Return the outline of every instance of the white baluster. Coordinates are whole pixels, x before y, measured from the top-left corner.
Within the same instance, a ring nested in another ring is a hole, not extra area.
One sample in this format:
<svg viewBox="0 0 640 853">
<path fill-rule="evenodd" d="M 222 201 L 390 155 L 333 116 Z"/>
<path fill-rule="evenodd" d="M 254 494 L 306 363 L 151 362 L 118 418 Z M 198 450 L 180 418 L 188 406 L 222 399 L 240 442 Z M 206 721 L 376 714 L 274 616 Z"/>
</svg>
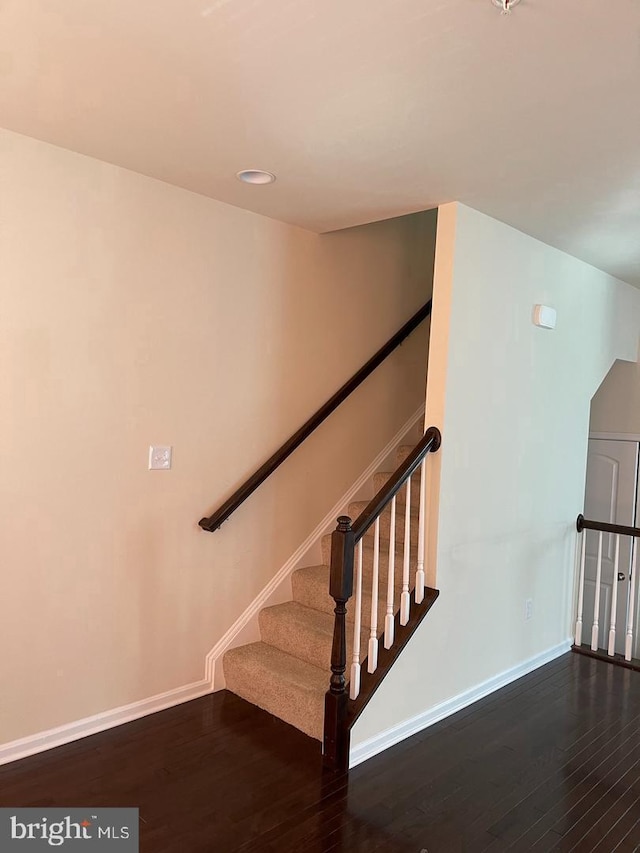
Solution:
<svg viewBox="0 0 640 853">
<path fill-rule="evenodd" d="M 591 642 L 591 649 L 595 652 L 598 648 L 599 618 L 600 596 L 602 560 L 603 532 L 601 530 L 599 534 L 595 589 L 594 608 L 594 619 L 592 627 Z"/>
<path fill-rule="evenodd" d="M 627 614 L 627 621 L 625 645 L 625 660 L 630 661 L 632 656 L 634 611 L 635 603 L 635 586 L 637 553 L 637 541 L 634 537 L 632 540 L 632 551 L 633 553 L 631 575 L 630 573 L 629 584 Z"/>
<path fill-rule="evenodd" d="M 410 596 L 409 587 L 410 565 L 411 511 L 411 478 L 409 477 L 406 482 L 406 494 L 404 534 L 404 545 L 403 576 L 400 611 L 400 624 L 404 626 L 408 623 L 410 611 Z"/>
<path fill-rule="evenodd" d="M 425 580 L 424 563 L 425 559 L 425 538 L 426 516 L 426 457 L 421 464 L 419 510 L 418 544 L 417 557 L 417 566 L 415 590 L 415 600 L 418 604 L 422 602 L 424 598 Z"/>
<path fill-rule="evenodd" d="M 620 534 L 616 534 L 616 539 L 614 565 L 610 623 L 608 650 L 608 655 L 613 656 L 615 652 L 616 624 L 617 606 L 618 584 L 619 558 L 620 538 Z"/>
<path fill-rule="evenodd" d="M 350 698 L 355 699 L 359 695 L 360 689 L 360 675 L 361 671 L 360 654 L 361 617 L 362 599 L 363 550 L 362 538 L 358 543 L 356 553 L 356 581 L 355 598 L 354 631 L 352 662 L 350 673 Z"/>
<path fill-rule="evenodd" d="M 385 621 L 384 647 L 388 649 L 392 646 L 394 639 L 394 593 L 395 589 L 394 585 L 395 563 L 395 534 L 396 512 L 396 497 L 394 496 L 391 502 L 390 513 L 390 532 L 389 553 L 388 572 L 387 595 L 387 607 Z"/>
<path fill-rule="evenodd" d="M 371 621 L 371 628 L 368 649 L 368 673 L 374 673 L 377 667 L 378 655 L 377 622 L 378 616 L 378 593 L 379 559 L 380 521 L 379 517 L 375 520 L 374 535 L 373 573 L 372 582 Z"/>
<path fill-rule="evenodd" d="M 581 539 L 581 548 L 580 569 L 578 585 L 577 617 L 575 631 L 575 645 L 580 646 L 582 642 L 583 611 L 585 572 L 586 544 L 586 530 L 583 529 L 579 536 Z"/>
</svg>

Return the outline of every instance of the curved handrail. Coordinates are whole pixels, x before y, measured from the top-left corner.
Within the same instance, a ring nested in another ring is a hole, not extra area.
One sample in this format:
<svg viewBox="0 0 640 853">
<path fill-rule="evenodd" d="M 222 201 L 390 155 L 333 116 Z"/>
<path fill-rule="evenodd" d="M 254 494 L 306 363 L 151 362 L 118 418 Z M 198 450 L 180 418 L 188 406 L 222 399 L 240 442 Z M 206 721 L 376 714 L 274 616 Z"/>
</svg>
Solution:
<svg viewBox="0 0 640 853">
<path fill-rule="evenodd" d="M 391 339 L 381 348 L 304 424 L 256 471 L 209 517 L 202 518 L 199 522 L 200 527 L 209 532 L 217 530 L 248 497 L 259 487 L 319 425 L 407 338 L 431 313 L 432 303 L 431 298 Z"/>
</svg>

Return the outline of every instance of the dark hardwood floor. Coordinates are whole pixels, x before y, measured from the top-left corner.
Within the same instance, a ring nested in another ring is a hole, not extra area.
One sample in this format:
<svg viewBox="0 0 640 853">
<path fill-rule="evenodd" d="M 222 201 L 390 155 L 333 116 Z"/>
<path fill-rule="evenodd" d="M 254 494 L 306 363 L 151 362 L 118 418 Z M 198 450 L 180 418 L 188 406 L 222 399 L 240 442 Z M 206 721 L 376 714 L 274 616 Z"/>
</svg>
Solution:
<svg viewBox="0 0 640 853">
<path fill-rule="evenodd" d="M 640 849 L 640 674 L 577 654 L 567 655 L 351 771 L 350 777 L 322 772 L 318 743 L 230 694 L 218 693 L 0 769 L 0 806 L 139 806 L 141 818 L 141 850 L 145 853 L 201 853 L 329 851 L 393 853 L 524 850 L 618 853 Z"/>
</svg>

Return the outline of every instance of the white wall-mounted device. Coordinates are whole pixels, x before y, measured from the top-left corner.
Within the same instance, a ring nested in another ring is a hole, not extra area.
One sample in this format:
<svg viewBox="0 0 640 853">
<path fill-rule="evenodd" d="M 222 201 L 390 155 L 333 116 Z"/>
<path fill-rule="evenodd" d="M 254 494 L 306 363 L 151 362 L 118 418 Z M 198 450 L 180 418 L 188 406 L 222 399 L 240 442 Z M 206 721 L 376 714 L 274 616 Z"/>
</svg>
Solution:
<svg viewBox="0 0 640 853">
<path fill-rule="evenodd" d="M 150 446 L 149 451 L 149 470 L 168 470 L 171 468 L 172 456 L 172 447 L 168 446 Z"/>
<path fill-rule="evenodd" d="M 534 324 L 539 327 L 549 329 L 556 329 L 557 312 L 554 308 L 539 304 L 534 306 L 533 319 Z"/>
</svg>

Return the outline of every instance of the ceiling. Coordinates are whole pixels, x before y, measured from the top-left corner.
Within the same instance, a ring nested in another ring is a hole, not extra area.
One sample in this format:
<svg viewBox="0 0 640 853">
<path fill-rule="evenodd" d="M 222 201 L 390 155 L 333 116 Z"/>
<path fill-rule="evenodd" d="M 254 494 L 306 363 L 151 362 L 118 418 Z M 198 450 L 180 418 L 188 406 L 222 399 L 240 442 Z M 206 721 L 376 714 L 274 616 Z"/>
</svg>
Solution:
<svg viewBox="0 0 640 853">
<path fill-rule="evenodd" d="M 452 200 L 462 201 L 640 287 L 640 1 L 631 0 L 522 0 L 509 16 L 502 16 L 489 0 L 0 0 L 0 125 L 308 229 L 326 231 L 424 209 Z M 254 187 L 240 184 L 233 175 L 242 168 L 264 168 L 278 174 L 274 185 Z"/>
</svg>

